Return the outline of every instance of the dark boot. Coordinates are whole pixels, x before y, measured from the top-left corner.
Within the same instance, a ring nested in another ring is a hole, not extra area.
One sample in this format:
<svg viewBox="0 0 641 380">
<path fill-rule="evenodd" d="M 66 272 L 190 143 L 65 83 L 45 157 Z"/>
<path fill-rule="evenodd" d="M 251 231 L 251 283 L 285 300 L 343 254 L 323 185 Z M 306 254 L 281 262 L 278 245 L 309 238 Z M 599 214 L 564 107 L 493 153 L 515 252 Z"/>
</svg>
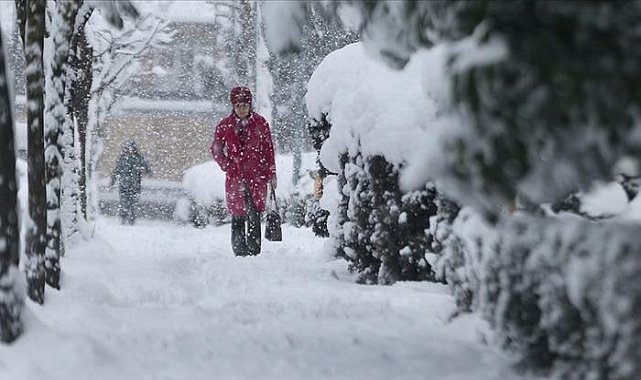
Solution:
<svg viewBox="0 0 641 380">
<path fill-rule="evenodd" d="M 261 220 L 260 213 L 254 210 L 254 212 L 250 212 L 248 216 L 248 231 L 247 244 L 248 250 L 250 255 L 256 255 L 260 254 L 261 250 Z"/>
<path fill-rule="evenodd" d="M 121 223 L 122 225 L 128 224 L 129 220 L 130 197 L 128 191 L 125 189 L 121 188 L 119 195 L 119 211 Z"/>
<path fill-rule="evenodd" d="M 132 204 L 127 211 L 127 223 L 130 225 L 134 225 L 135 223 L 135 212 L 134 207 Z"/>
<path fill-rule="evenodd" d="M 129 188 L 120 189 L 120 207 L 121 224 L 127 224 L 132 225 L 135 223 L 137 202 L 137 194 L 133 193 Z"/>
<path fill-rule="evenodd" d="M 246 198 L 247 213 L 248 223 L 248 230 L 247 243 L 248 253 L 251 255 L 256 255 L 260 254 L 261 248 L 261 215 L 256 209 L 252 198 L 248 191 L 245 192 Z"/>
<path fill-rule="evenodd" d="M 248 254 L 248 250 L 246 242 L 246 216 L 232 216 L 231 232 L 231 236 L 232 248 L 235 256 L 245 256 Z"/>
<path fill-rule="evenodd" d="M 131 197 L 131 201 L 129 211 L 129 216 L 128 220 L 130 225 L 134 225 L 136 221 L 137 217 L 138 207 L 138 202 L 139 194 L 137 193 L 132 193 Z"/>
</svg>

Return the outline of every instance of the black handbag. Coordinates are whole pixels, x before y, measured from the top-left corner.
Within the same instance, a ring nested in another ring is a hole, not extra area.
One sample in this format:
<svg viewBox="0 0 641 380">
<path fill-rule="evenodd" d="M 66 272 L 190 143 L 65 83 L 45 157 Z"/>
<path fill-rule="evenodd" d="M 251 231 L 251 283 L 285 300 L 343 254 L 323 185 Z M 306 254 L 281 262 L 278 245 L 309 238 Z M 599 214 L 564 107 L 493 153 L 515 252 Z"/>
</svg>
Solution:
<svg viewBox="0 0 641 380">
<path fill-rule="evenodd" d="M 282 237 L 281 218 L 277 210 L 278 210 L 275 193 L 273 188 L 271 188 L 270 200 L 268 203 L 268 210 L 266 215 L 265 230 L 265 238 L 270 241 L 282 241 Z"/>
</svg>

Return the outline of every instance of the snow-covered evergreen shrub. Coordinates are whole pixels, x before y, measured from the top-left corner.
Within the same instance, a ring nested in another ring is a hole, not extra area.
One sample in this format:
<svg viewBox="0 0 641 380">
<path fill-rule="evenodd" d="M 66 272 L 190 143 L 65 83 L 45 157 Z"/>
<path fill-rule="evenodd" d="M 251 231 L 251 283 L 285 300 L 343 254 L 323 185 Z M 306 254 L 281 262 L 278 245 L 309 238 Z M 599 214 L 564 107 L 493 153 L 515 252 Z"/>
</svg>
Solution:
<svg viewBox="0 0 641 380">
<path fill-rule="evenodd" d="M 497 226 L 492 226 L 470 208 L 463 208 L 454 221 L 446 238 L 440 241 L 443 248 L 435 264 L 438 277 L 446 280 L 456 299 L 458 311 L 479 311 L 495 330 L 497 343 L 515 354 L 524 368 L 548 373 L 555 378 L 570 379 L 635 379 L 640 370 L 641 342 L 641 287 L 635 279 L 641 269 L 641 245 L 635 237 L 641 232 L 641 226 L 612 221 L 595 222 L 571 215 L 551 217 L 514 216 Z"/>
<path fill-rule="evenodd" d="M 636 237 L 641 233 L 641 226 L 608 221 L 593 222 L 575 216 L 549 217 L 513 216 L 498 226 L 491 226 L 469 208 L 463 208 L 452 225 L 452 232 L 446 240 L 436 265 L 437 274 L 446 280 L 456 298 L 458 311 L 478 310 L 495 331 L 496 343 L 514 353 L 523 368 L 543 372 L 555 378 L 574 380 L 636 379 L 641 370 L 641 287 L 636 278 L 641 271 L 641 244 Z"/>
<path fill-rule="evenodd" d="M 337 246 L 338 250 L 337 255 L 345 258 L 350 262 L 348 270 L 359 273 L 358 279 L 360 283 L 373 284 L 377 283 L 378 273 L 380 262 L 374 255 L 371 236 L 373 232 L 369 223 L 369 218 L 373 210 L 371 202 L 371 181 L 365 170 L 362 156 L 358 154 L 353 158 L 344 153 L 344 159 L 341 159 L 341 170 L 339 174 L 339 185 L 344 183 L 341 189 L 341 204 L 338 222 L 340 226 Z"/>
<path fill-rule="evenodd" d="M 288 198 L 279 199 L 279 206 L 281 210 L 281 216 L 283 221 L 295 227 L 299 227 L 306 226 L 305 216 L 308 202 L 311 197 L 307 194 L 301 194 L 296 191 L 291 193 Z"/>
<path fill-rule="evenodd" d="M 479 303 L 481 311 L 496 331 L 498 341 L 502 346 L 515 352 L 521 359 L 522 364 L 531 369 L 549 371 L 556 377 L 566 379 L 636 379 L 641 370 L 641 287 L 637 277 L 641 270 L 641 244 L 637 237 L 641 232 L 641 226 L 607 222 L 596 223 L 573 218 L 547 218 L 515 217 L 503 226 L 495 248 L 483 250 L 484 277 L 480 280 Z"/>
<path fill-rule="evenodd" d="M 277 198 L 278 211 L 282 219 L 282 222 L 297 227 L 307 226 L 305 218 L 307 208 L 310 201 L 313 190 L 313 180 L 310 174 L 315 168 L 316 152 L 305 152 L 299 157 L 295 154 L 278 154 L 276 157 L 276 164 L 278 179 L 278 186 L 275 190 L 275 194 Z M 268 207 L 271 196 L 268 192 Z M 290 176 L 297 171 L 298 169 L 298 173 Z"/>
<path fill-rule="evenodd" d="M 321 237 L 329 237 L 329 233 L 328 229 L 327 222 L 329 215 L 329 211 L 322 208 L 318 199 L 311 199 L 308 205 L 306 213 L 305 218 L 306 225 L 311 226 L 312 230 L 316 236 Z"/>
<path fill-rule="evenodd" d="M 372 237 L 376 254 L 381 261 L 378 282 L 384 284 L 390 284 L 400 280 L 420 280 L 433 279 L 433 272 L 425 256 L 431 245 L 432 239 L 429 233 L 430 219 L 436 212 L 436 206 L 434 202 L 436 192 L 434 188 L 430 186 L 422 190 L 411 191 L 403 195 L 398 184 L 398 170 L 381 156 L 374 156 L 369 160 L 368 171 L 372 179 L 372 189 L 374 213 L 370 218 L 374 223 L 374 233 Z"/>
<path fill-rule="evenodd" d="M 437 204 L 439 208 L 437 218 L 436 229 L 433 233 L 435 237 L 435 243 L 432 250 L 438 254 L 435 266 L 435 271 L 438 279 L 447 283 L 455 298 L 458 312 L 468 312 L 474 309 L 477 301 L 480 284 L 480 280 L 483 276 L 481 264 L 485 245 L 492 246 L 495 240 L 495 231 L 479 215 L 469 208 L 463 208 L 460 212 L 457 205 L 439 197 Z"/>
<path fill-rule="evenodd" d="M 339 162 L 340 170 L 337 176 L 337 184 L 339 195 L 340 193 L 339 200 L 337 207 L 337 214 L 334 219 L 333 227 L 334 235 L 330 234 L 332 241 L 332 246 L 336 248 L 336 257 L 340 257 L 349 261 L 349 257 L 345 248 L 345 225 L 348 220 L 348 210 L 350 189 L 348 187 L 347 178 L 345 175 L 345 169 L 347 165 L 348 157 L 347 152 L 340 155 Z"/>
<path fill-rule="evenodd" d="M 539 369 L 552 364 L 553 358 L 548 347 L 546 331 L 540 327 L 541 311 L 538 306 L 539 298 L 535 290 L 536 286 L 536 278 L 526 273 L 526 263 L 541 237 L 527 233 L 527 225 L 518 224 L 510 228 L 503 230 L 499 240 L 493 250 L 485 250 L 485 275 L 480 282 L 479 303 L 484 317 L 489 320 L 491 325 L 496 331 L 499 342 L 503 347 L 515 351 L 517 356 L 522 356 L 533 369 Z M 519 235 L 511 236 L 504 233 L 510 231 Z"/>
<path fill-rule="evenodd" d="M 442 271 L 464 308 L 481 310 L 497 331 L 499 342 L 519 355 L 527 367 L 549 371 L 562 379 L 635 379 L 640 372 L 639 320 L 641 285 L 632 277 L 640 271 L 638 226 L 581 220 L 575 216 L 511 218 L 500 210 L 518 199 L 531 211 L 540 212 L 538 204 L 555 201 L 571 193 L 584 190 L 596 180 L 611 180 L 613 164 L 624 155 L 639 156 L 640 77 L 638 20 L 641 8 L 638 2 L 515 2 L 467 1 L 434 2 L 354 1 L 362 10 L 362 30 L 369 31 L 369 47 L 408 73 L 423 51 L 412 55 L 413 50 L 437 44 L 431 51 L 442 52 L 441 64 L 423 65 L 425 92 L 436 95 L 442 107 L 429 125 L 431 130 L 423 136 L 422 158 L 398 155 L 396 164 L 405 159 L 404 188 L 421 189 L 429 177 L 448 195 L 466 205 L 474 205 L 499 224 L 493 227 L 475 221 L 478 216 L 461 214 L 453 226 L 453 235 L 443 241 Z M 379 154 L 391 146 L 402 153 L 406 145 L 381 144 L 374 133 L 381 125 L 389 139 L 389 121 L 405 119 L 391 116 L 405 104 L 393 104 L 393 97 L 377 104 L 368 101 L 391 93 L 399 99 L 393 83 L 385 83 L 385 90 L 370 85 L 367 92 L 357 92 L 360 83 L 371 84 L 363 75 L 369 69 L 345 48 L 342 55 L 329 56 L 309 86 L 319 90 L 307 99 L 312 116 L 329 109 L 335 126 L 323 152 L 328 165 L 336 170 L 335 159 L 342 153 Z M 336 229 L 338 252 L 353 260 L 358 253 L 349 244 L 353 233 L 363 242 L 351 206 L 356 197 L 346 192 L 365 189 L 362 179 L 355 180 L 346 174 L 338 182 L 344 192 Z M 571 198 L 559 208 L 580 213 L 582 205 Z M 405 142 L 412 144 L 422 132 L 418 127 Z M 447 73 L 446 84 L 439 85 L 439 72 Z M 407 125 L 420 126 L 421 122 L 396 124 L 396 131 Z M 368 109 L 367 114 L 355 114 L 355 109 Z M 406 97 L 405 105 L 421 97 Z M 371 68 L 381 79 L 386 75 Z M 353 164 L 351 156 L 342 163 Z"/>
<path fill-rule="evenodd" d="M 431 220 L 431 226 L 432 242 L 431 251 L 437 254 L 441 253 L 452 235 L 452 229 L 454 222 L 458 216 L 461 208 L 458 204 L 445 198 L 440 194 L 437 193 L 435 201 L 437 211 Z"/>
<path fill-rule="evenodd" d="M 342 193 L 342 200 L 339 206 L 337 246 L 337 255 L 345 258 L 350 262 L 349 269 L 359 274 L 358 281 L 362 283 L 375 284 L 391 284 L 397 281 L 408 280 L 433 280 L 433 271 L 426 259 L 426 254 L 430 248 L 432 240 L 429 231 L 429 218 L 436 213 L 435 192 L 432 186 L 421 190 L 404 193 L 400 190 L 398 182 L 398 168 L 392 165 L 381 156 L 375 156 L 364 159 L 358 152 L 354 158 L 344 154 L 341 161 L 343 162 L 339 176 L 339 183 Z"/>
</svg>

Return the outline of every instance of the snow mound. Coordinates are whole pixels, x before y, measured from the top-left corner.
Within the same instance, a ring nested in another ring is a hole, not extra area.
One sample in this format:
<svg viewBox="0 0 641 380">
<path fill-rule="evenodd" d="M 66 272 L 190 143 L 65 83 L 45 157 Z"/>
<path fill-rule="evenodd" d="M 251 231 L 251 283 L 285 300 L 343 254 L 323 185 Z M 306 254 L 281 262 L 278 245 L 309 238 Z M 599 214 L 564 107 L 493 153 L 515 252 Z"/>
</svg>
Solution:
<svg viewBox="0 0 641 380">
<path fill-rule="evenodd" d="M 311 117 L 318 118 L 323 114 L 328 114 L 332 127 L 329 138 L 325 141 L 321 153 L 321 160 L 328 169 L 335 172 L 339 169 L 338 157 L 345 151 L 353 155 L 360 150 L 365 156 L 382 155 L 391 163 L 399 165 L 408 161 L 415 152 L 424 149 L 422 145 L 427 138 L 430 124 L 436 117 L 436 105 L 434 100 L 427 95 L 424 88 L 424 80 L 425 65 L 434 53 L 425 50 L 415 54 L 403 70 L 393 70 L 369 54 L 361 43 L 355 43 L 338 50 L 327 56 L 315 71 L 310 79 L 306 96 L 306 104 Z"/>
</svg>

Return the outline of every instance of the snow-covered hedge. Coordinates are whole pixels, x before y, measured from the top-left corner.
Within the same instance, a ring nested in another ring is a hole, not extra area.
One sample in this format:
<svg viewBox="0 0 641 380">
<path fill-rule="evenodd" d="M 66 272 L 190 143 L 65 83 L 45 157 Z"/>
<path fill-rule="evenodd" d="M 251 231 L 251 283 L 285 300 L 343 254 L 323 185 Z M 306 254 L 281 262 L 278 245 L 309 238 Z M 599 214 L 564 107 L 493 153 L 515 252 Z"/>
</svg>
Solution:
<svg viewBox="0 0 641 380">
<path fill-rule="evenodd" d="M 341 189 L 340 200 L 333 237 L 336 254 L 349 262 L 349 269 L 359 274 L 358 281 L 364 283 L 390 284 L 403 280 L 432 280 L 434 274 L 426 256 L 432 241 L 429 231 L 430 219 L 437 211 L 434 203 L 435 189 L 428 187 L 422 190 L 403 193 L 400 189 L 398 182 L 398 169 L 381 156 L 375 156 L 364 158 L 360 155 L 351 157 L 345 152 L 341 160 L 342 164 L 338 176 L 338 182 Z"/>
<path fill-rule="evenodd" d="M 434 103 L 424 95 L 419 77 L 424 57 L 419 57 L 403 71 L 392 70 L 368 55 L 363 46 L 358 43 L 333 52 L 320 64 L 308 83 L 307 106 L 311 117 L 331 124 L 329 137 L 323 142 L 320 155 L 321 162 L 329 171 L 338 173 L 339 198 L 337 207 L 329 207 L 337 212 L 333 219 L 335 225 L 330 232 L 337 255 L 345 258 L 349 263 L 349 269 L 358 273 L 360 282 L 389 284 L 401 280 L 424 280 L 433 278 L 433 271 L 425 256 L 432 244 L 428 220 L 436 212 L 434 188 L 426 188 L 416 191 L 402 191 L 398 181 L 404 166 L 420 146 L 417 142 L 426 138 L 428 123 L 434 119 Z"/>
<path fill-rule="evenodd" d="M 296 227 L 308 226 L 305 217 L 308 203 L 311 201 L 313 190 L 313 179 L 311 173 L 315 170 L 316 152 L 305 152 L 301 154 L 300 163 L 300 168 L 297 179 L 292 178 L 294 171 L 295 160 L 292 154 L 277 154 L 276 159 L 278 186 L 276 192 L 280 214 L 284 221 Z"/>
<path fill-rule="evenodd" d="M 455 298 L 458 312 L 469 312 L 475 308 L 473 304 L 477 297 L 479 286 L 481 252 L 483 251 L 483 245 L 493 241 L 494 231 L 482 218 L 471 209 L 465 208 L 459 211 L 455 204 L 449 204 L 442 200 L 438 204 L 438 213 L 432 227 L 435 244 L 433 244 L 433 251 L 438 252 L 435 267 L 437 278 L 447 283 Z M 445 212 L 451 211 L 449 215 Z"/>
<path fill-rule="evenodd" d="M 195 165 L 185 171 L 182 181 L 182 185 L 187 194 L 187 198 L 178 200 L 175 208 L 174 219 L 182 223 L 191 223 L 196 226 L 203 227 L 211 223 L 217 225 L 225 222 L 229 220 L 229 216 L 225 205 L 225 173 L 221 171 L 214 161 L 208 161 L 203 163 Z"/>
<path fill-rule="evenodd" d="M 546 373 L 556 378 L 571 379 L 635 379 L 641 368 L 641 287 L 637 279 L 641 269 L 641 242 L 637 237 L 641 232 L 641 225 L 616 220 L 593 222 L 571 215 L 542 218 L 522 215 L 508 218 L 500 225 L 492 227 L 470 209 L 464 208 L 454 224 L 444 252 L 437 262 L 439 273 L 445 276 L 456 298 L 460 310 L 477 310 L 494 328 L 497 344 L 515 354 L 525 368 Z"/>
<path fill-rule="evenodd" d="M 516 351 L 533 368 L 552 369 L 560 379 L 635 379 L 641 371 L 641 283 L 637 280 L 641 269 L 641 241 L 637 238 L 641 232 L 641 226 L 611 222 L 597 223 L 570 218 L 556 220 L 525 218 L 515 218 L 502 231 L 497 250 L 486 263 L 485 273 L 487 277 L 481 284 L 481 310 L 495 327 L 501 344 Z"/>
<path fill-rule="evenodd" d="M 357 43 L 329 55 L 310 79 L 307 101 L 311 117 L 327 114 L 333 128 L 320 153 L 324 165 L 339 173 L 340 200 L 335 211 L 336 227 L 332 229 L 333 245 L 369 283 L 386 278 L 375 266 L 385 248 L 376 246 L 381 236 L 386 240 L 404 239 L 403 234 L 385 235 L 398 221 L 396 200 L 385 205 L 387 214 L 377 214 L 377 198 L 389 199 L 375 191 L 372 158 L 381 156 L 400 176 L 404 189 L 421 189 L 429 181 L 462 204 L 475 206 L 497 224 L 491 225 L 467 208 L 443 231 L 432 231 L 432 250 L 439 246 L 436 270 L 451 286 L 461 310 L 479 310 L 496 331 L 499 344 L 515 353 L 526 367 L 551 373 L 555 379 L 637 379 L 641 370 L 641 286 L 635 278 L 641 268 L 640 224 L 612 220 L 595 222 L 573 215 L 548 216 L 539 203 L 555 201 L 571 192 L 583 191 L 596 180 L 610 181 L 613 165 L 625 154 L 639 155 L 638 102 L 633 99 L 639 87 L 631 80 L 620 80 L 623 66 L 631 68 L 626 78 L 635 78 L 639 66 L 625 65 L 636 57 L 593 46 L 634 46 L 641 41 L 634 32 L 635 16 L 641 9 L 634 1 L 629 7 L 579 2 L 560 8 L 557 3 L 511 2 L 504 8 L 489 2 L 422 2 L 420 7 L 408 0 L 403 17 L 391 11 L 388 2 L 368 2 L 366 9 L 375 10 L 365 27 L 382 26 L 378 33 L 368 33 L 368 38 L 383 42 L 382 56 L 393 57 L 404 33 L 389 33 L 389 22 L 408 26 L 428 42 L 440 42 L 430 51 L 418 50 L 403 69 L 391 74 L 366 55 Z M 613 217 L 582 196 L 569 204 L 575 214 L 591 217 L 590 208 L 601 218 Z M 541 216 L 513 216 L 504 211 L 516 203 Z M 541 50 L 531 46 L 551 46 L 555 59 L 541 59 Z M 600 87 L 617 90 L 619 102 L 611 102 L 612 91 L 590 91 Z M 443 19 L 433 17 L 440 6 L 449 11 Z M 530 25 L 539 25 L 544 33 L 531 33 Z M 576 29 L 591 38 L 576 39 Z M 568 19 L 578 28 L 566 28 Z"/>
</svg>

